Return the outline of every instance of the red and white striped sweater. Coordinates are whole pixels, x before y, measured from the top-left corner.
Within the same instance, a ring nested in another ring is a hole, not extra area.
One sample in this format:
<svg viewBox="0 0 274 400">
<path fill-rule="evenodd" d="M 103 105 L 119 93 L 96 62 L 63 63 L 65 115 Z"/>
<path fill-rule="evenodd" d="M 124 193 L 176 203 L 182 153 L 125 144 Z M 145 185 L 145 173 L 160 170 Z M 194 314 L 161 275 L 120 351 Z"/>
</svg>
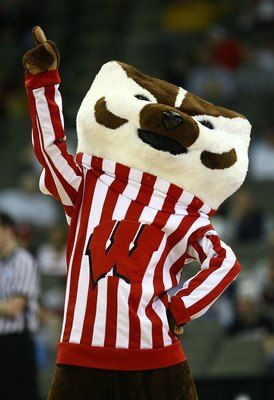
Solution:
<svg viewBox="0 0 274 400">
<path fill-rule="evenodd" d="M 208 219 L 215 212 L 193 195 L 178 187 L 150 174 L 107 160 L 81 153 L 77 155 L 76 162 L 67 151 L 63 123 L 61 96 L 58 90 L 60 80 L 57 70 L 34 75 L 26 74 L 26 83 L 33 129 L 33 141 L 35 153 L 43 167 L 40 184 L 43 192 L 48 193 L 63 204 L 69 225 L 69 234 L 67 252 L 68 271 L 62 334 L 58 349 L 57 363 L 117 370 L 141 370 L 171 366 L 186 359 L 178 341 L 169 328 L 166 311 L 169 307 L 178 325 L 183 324 L 203 314 L 239 273 L 240 266 L 231 249 L 221 241 Z M 170 298 L 167 292 L 178 285 L 183 267 L 189 258 L 195 258 L 201 265 L 201 270 Z"/>
</svg>

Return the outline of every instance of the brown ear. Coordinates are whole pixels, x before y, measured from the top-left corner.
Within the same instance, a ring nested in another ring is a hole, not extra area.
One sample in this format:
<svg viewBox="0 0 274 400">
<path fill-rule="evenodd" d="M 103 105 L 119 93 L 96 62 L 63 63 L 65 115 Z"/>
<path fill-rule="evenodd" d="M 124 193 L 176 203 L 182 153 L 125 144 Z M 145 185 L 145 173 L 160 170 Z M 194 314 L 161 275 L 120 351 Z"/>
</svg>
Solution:
<svg viewBox="0 0 274 400">
<path fill-rule="evenodd" d="M 106 104 L 105 97 L 102 97 L 96 102 L 95 107 L 95 116 L 96 120 L 99 124 L 103 125 L 108 128 L 112 129 L 116 129 L 118 128 L 127 122 L 128 122 L 128 120 L 117 116 L 110 112 L 107 108 Z"/>
</svg>

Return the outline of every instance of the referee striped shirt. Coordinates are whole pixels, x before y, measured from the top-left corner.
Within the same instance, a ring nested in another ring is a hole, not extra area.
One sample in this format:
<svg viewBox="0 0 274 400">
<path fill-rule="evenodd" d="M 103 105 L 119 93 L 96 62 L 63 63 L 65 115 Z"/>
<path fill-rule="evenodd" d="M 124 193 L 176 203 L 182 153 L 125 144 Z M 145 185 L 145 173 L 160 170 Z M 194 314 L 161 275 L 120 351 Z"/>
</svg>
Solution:
<svg viewBox="0 0 274 400">
<path fill-rule="evenodd" d="M 24 249 L 19 247 L 8 258 L 0 259 L 0 301 L 5 301 L 18 296 L 26 298 L 26 305 L 23 311 L 14 318 L 12 317 L 0 316 L 0 335 L 17 333 L 21 333 L 27 331 L 34 332 L 37 328 L 37 311 L 38 305 L 37 301 L 38 291 L 38 279 L 36 262 L 30 253 Z"/>
</svg>

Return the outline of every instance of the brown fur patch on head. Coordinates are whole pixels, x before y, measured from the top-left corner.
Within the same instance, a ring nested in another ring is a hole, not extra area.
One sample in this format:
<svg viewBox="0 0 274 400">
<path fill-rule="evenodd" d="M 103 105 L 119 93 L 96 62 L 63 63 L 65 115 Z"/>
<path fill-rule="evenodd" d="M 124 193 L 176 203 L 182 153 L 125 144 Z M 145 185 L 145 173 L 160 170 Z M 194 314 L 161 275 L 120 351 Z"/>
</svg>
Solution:
<svg viewBox="0 0 274 400">
<path fill-rule="evenodd" d="M 140 123 L 141 129 L 153 132 L 176 140 L 185 147 L 189 147 L 197 140 L 199 133 L 199 129 L 196 121 L 187 115 L 178 111 L 178 114 L 183 118 L 183 122 L 175 128 L 171 130 L 166 130 L 163 121 L 163 113 L 169 111 L 174 111 L 174 108 L 169 107 L 161 104 L 148 104 L 141 110 L 140 117 Z"/>
<path fill-rule="evenodd" d="M 158 103 L 166 104 L 174 107 L 176 99 L 179 89 L 178 87 L 174 85 L 169 83 L 143 74 L 131 66 L 121 62 L 118 62 L 123 69 L 126 73 L 128 77 L 132 79 L 139 85 L 143 88 L 149 91 L 156 99 Z M 140 93 L 136 93 L 137 96 Z"/>
<path fill-rule="evenodd" d="M 112 129 L 116 129 L 118 128 L 127 122 L 128 122 L 128 120 L 115 115 L 108 110 L 106 104 L 105 97 L 101 97 L 96 103 L 94 108 L 95 110 L 95 116 L 96 120 L 99 124 L 103 125 L 108 128 Z"/>
<path fill-rule="evenodd" d="M 230 151 L 222 153 L 222 154 L 213 153 L 208 151 L 203 151 L 201 155 L 201 161 L 207 168 L 212 169 L 225 169 L 230 167 L 236 163 L 237 161 L 237 155 L 235 149 L 231 149 Z"/>
<path fill-rule="evenodd" d="M 238 113 L 231 110 L 216 106 L 209 102 L 200 98 L 197 96 L 189 92 L 187 92 L 185 97 L 179 109 L 188 114 L 189 115 L 207 115 L 215 117 L 224 116 L 222 117 L 233 118 L 240 117 L 245 119 L 245 117 Z"/>
</svg>

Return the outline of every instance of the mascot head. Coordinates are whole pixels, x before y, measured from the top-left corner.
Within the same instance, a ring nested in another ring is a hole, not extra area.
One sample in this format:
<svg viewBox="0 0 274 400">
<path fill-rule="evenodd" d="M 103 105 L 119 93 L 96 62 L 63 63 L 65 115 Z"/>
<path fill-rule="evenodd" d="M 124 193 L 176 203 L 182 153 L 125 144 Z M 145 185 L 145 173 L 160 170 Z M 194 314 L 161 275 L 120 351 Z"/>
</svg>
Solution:
<svg viewBox="0 0 274 400">
<path fill-rule="evenodd" d="M 81 105 L 77 117 L 78 151 L 104 158 L 147 172 L 164 179 L 192 193 L 213 209 L 217 209 L 222 202 L 240 187 L 246 176 L 248 165 L 248 150 L 251 126 L 245 117 L 233 111 L 216 106 L 175 85 L 145 75 L 128 65 L 120 62 L 112 61 L 103 65 Z"/>
</svg>

